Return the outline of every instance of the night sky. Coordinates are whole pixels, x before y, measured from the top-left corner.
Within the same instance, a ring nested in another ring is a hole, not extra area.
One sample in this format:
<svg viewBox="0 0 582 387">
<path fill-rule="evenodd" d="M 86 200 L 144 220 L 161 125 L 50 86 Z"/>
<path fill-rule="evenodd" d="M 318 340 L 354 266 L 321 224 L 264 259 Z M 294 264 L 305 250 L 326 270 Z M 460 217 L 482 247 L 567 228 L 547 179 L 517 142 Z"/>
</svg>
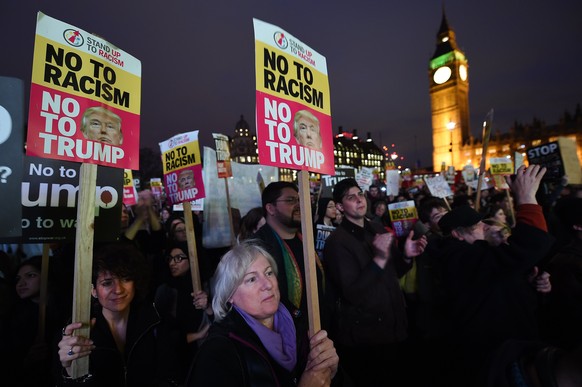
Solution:
<svg viewBox="0 0 582 387">
<path fill-rule="evenodd" d="M 413 166 L 418 158 L 424 167 L 432 163 L 432 148 L 428 69 L 428 62 L 436 47 L 436 35 L 442 19 L 442 1 L 302 0 L 206 0 L 132 1 L 122 0 L 80 1 L 0 0 L 0 75 L 20 78 L 30 84 L 36 16 L 37 10 L 102 37 L 142 61 L 141 145 L 157 148 L 159 142 L 181 132 L 201 130 L 201 145 L 215 147 L 210 134 L 216 132 L 232 135 L 240 114 L 254 128 L 255 90 L 253 17 L 280 26 L 326 57 L 330 83 L 334 133 L 340 125 L 347 130 L 357 129 L 361 138 L 369 131 L 377 144 L 396 144 L 396 151 L 405 157 L 405 166 Z M 489 109 L 495 108 L 494 130 L 507 131 L 514 121 L 529 123 L 535 116 L 549 124 L 557 123 L 565 110 L 573 111 L 582 98 L 582 2 L 577 0 L 534 0 L 528 1 L 506 0 L 480 1 L 448 0 L 445 5 L 447 18 L 457 37 L 457 43 L 467 56 L 469 66 L 471 126 L 473 135 L 480 137 L 481 122 Z"/>
</svg>

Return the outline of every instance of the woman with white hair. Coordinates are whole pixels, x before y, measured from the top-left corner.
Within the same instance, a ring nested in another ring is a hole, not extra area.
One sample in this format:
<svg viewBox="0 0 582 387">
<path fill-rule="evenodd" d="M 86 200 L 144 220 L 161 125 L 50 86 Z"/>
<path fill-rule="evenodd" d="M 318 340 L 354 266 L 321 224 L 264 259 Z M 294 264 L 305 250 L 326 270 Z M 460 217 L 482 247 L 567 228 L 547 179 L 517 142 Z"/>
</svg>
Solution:
<svg viewBox="0 0 582 387">
<path fill-rule="evenodd" d="M 212 303 L 215 319 L 208 336 L 197 355 L 187 382 L 187 386 L 245 386 L 258 385 L 281 386 L 325 386 L 330 384 L 337 371 L 339 359 L 332 342 L 325 331 L 319 331 L 308 340 L 306 333 L 296 332 L 290 313 L 280 301 L 276 263 L 267 251 L 250 239 L 236 246 L 223 256 L 216 270 L 214 296 Z"/>
</svg>

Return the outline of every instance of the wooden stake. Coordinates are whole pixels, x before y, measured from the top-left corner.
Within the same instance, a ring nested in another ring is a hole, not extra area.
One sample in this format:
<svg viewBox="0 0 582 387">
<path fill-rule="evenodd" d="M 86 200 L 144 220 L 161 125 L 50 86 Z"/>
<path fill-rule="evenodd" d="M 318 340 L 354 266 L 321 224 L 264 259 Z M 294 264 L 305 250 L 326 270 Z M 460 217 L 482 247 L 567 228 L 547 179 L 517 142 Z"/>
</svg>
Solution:
<svg viewBox="0 0 582 387">
<path fill-rule="evenodd" d="M 97 165 L 83 163 L 80 167 L 77 219 L 75 246 L 75 265 L 72 321 L 84 323 L 82 328 L 75 330 L 74 335 L 90 337 L 90 320 L 91 288 L 94 233 L 95 200 L 96 190 Z M 76 379 L 89 374 L 89 356 L 72 361 L 72 377 Z"/>
<path fill-rule="evenodd" d="M 301 217 L 301 223 L 303 251 L 304 258 L 306 291 L 309 325 L 309 331 L 314 334 L 321 330 L 321 325 L 319 311 L 319 305 L 317 279 L 317 270 L 315 261 L 316 257 L 314 246 L 313 229 L 309 183 L 309 171 L 303 170 L 299 172 L 299 190 Z"/>
<path fill-rule="evenodd" d="M 47 303 L 48 285 L 49 256 L 50 250 L 50 245 L 44 242 L 43 247 L 42 261 L 41 268 L 40 296 L 39 305 L 39 315 L 38 328 L 37 341 L 42 342 L 45 338 L 46 310 Z"/>
<path fill-rule="evenodd" d="M 495 110 L 491 109 L 486 116 L 485 121 L 483 125 L 483 144 L 481 161 L 480 165 L 476 196 L 475 205 L 475 210 L 479 212 L 480 206 L 481 189 L 486 166 L 487 151 L 490 137 L 494 111 Z"/>
<path fill-rule="evenodd" d="M 191 276 L 193 287 L 194 292 L 201 290 L 201 284 L 197 252 L 195 231 L 194 228 L 191 203 L 187 201 L 183 203 L 184 215 L 186 229 L 188 250 L 188 254 L 190 266 Z"/>
</svg>

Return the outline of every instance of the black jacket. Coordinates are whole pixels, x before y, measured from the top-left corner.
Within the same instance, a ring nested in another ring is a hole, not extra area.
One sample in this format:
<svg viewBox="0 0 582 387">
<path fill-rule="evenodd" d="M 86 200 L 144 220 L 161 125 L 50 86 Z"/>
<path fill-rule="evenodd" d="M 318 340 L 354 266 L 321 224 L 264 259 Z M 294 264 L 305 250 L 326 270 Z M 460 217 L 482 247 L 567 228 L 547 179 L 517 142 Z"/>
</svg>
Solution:
<svg viewBox="0 0 582 387">
<path fill-rule="evenodd" d="M 131 307 L 127 329 L 125 350 L 123 354 L 118 350 L 107 322 L 101 313 L 97 313 L 95 326 L 91 330 L 91 337 L 96 347 L 90 355 L 89 360 L 90 373 L 92 378 L 90 383 L 78 384 L 85 386 L 132 387 L 156 387 L 170 385 L 174 382 L 178 382 L 179 373 L 176 349 L 178 337 L 177 330 L 173 329 L 160 319 L 157 311 L 153 305 L 147 305 L 139 306 L 134 303 Z M 63 379 L 64 385 L 76 384 L 73 380 Z"/>
<path fill-rule="evenodd" d="M 278 364 L 270 355 L 256 334 L 248 325 L 240 314 L 233 309 L 227 315 L 224 319 L 212 325 L 208 336 L 199 350 L 185 385 L 191 387 L 218 386 L 241 387 L 251 386 L 256 387 L 295 386 L 306 364 L 308 343 L 306 337 L 300 333 L 296 334 L 298 338 L 297 363 L 294 372 L 289 372 Z"/>
</svg>

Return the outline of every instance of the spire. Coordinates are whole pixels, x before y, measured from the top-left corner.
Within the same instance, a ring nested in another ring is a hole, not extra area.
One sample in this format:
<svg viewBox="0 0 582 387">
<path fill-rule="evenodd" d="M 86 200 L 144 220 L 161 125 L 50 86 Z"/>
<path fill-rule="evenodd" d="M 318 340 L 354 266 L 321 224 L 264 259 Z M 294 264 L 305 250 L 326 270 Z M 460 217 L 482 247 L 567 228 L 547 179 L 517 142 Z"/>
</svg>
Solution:
<svg viewBox="0 0 582 387">
<path fill-rule="evenodd" d="M 440 27 L 437 33 L 437 45 L 436 50 L 432 58 L 433 59 L 445 54 L 453 51 L 458 50 L 455 33 L 449 25 L 446 15 L 443 2 L 442 13 L 442 18 Z"/>
</svg>

